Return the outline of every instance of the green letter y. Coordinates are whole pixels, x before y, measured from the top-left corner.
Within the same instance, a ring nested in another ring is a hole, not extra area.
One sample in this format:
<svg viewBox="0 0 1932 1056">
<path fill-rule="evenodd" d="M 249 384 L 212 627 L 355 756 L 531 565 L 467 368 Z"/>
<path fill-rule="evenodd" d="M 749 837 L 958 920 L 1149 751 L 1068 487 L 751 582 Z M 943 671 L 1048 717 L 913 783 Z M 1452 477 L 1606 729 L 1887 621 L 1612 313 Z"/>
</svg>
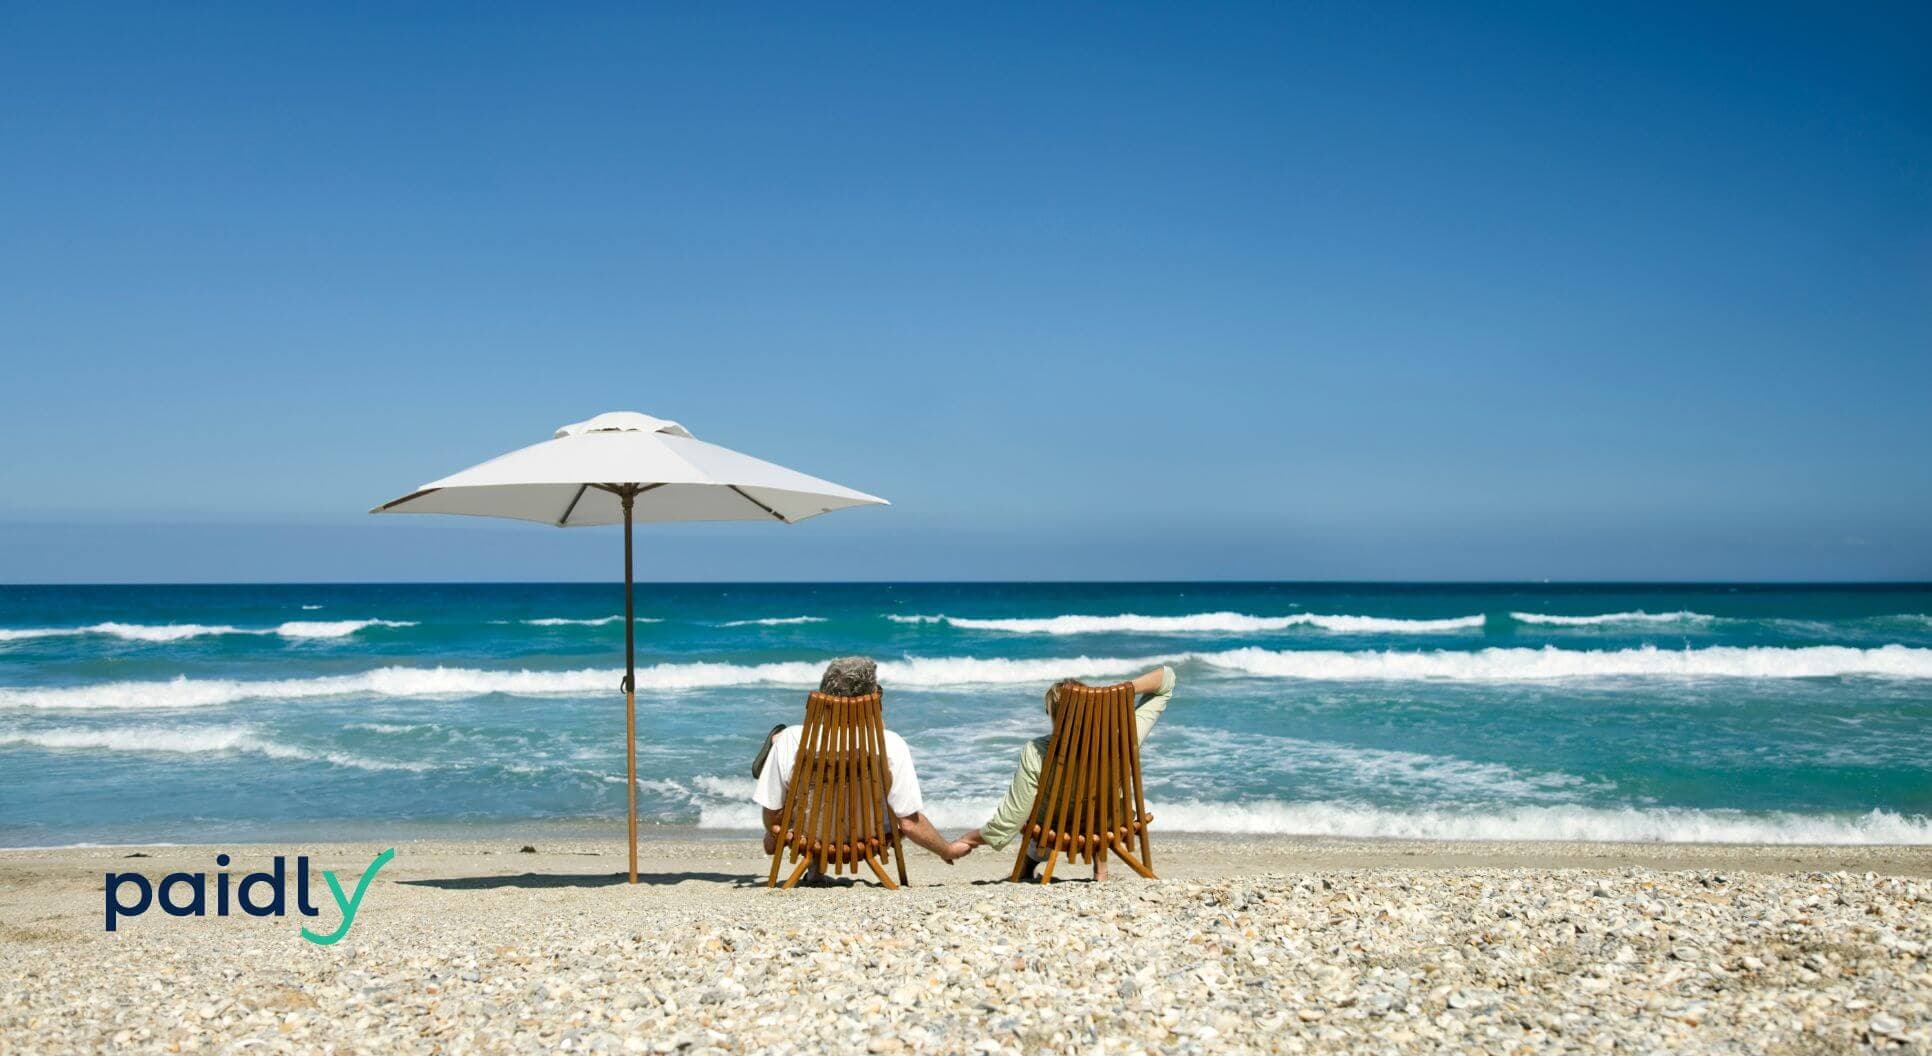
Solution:
<svg viewBox="0 0 1932 1056">
<path fill-rule="evenodd" d="M 395 854 L 394 848 L 389 848 L 377 855 L 368 869 L 362 873 L 353 898 L 345 898 L 341 887 L 333 871 L 323 872 L 327 883 L 343 914 L 342 922 L 334 932 L 326 936 L 317 935 L 304 927 L 301 931 L 302 938 L 319 945 L 332 945 L 344 937 L 353 923 L 354 917 L 368 885 L 382 865 L 386 864 Z"/>
</svg>

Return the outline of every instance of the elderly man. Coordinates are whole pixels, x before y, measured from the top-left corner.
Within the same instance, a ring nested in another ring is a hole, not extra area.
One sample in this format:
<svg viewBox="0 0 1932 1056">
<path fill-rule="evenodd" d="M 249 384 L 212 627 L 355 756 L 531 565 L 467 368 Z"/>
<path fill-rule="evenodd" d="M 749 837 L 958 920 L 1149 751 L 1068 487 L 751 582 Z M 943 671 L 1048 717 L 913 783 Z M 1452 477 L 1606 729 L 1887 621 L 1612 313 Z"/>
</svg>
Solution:
<svg viewBox="0 0 1932 1056">
<path fill-rule="evenodd" d="M 890 777 L 886 806 L 898 820 L 903 837 L 950 863 L 958 856 L 958 844 L 943 838 L 922 812 L 923 802 L 919 782 L 908 745 L 900 735 L 888 729 L 884 734 L 887 765 Z M 754 765 L 755 785 L 753 799 L 763 810 L 764 848 L 767 855 L 775 851 L 777 837 L 772 831 L 779 822 L 804 726 L 792 725 L 774 729 Z M 857 656 L 839 658 L 830 663 L 822 676 L 819 693 L 847 697 L 865 696 L 879 690 L 875 661 Z"/>
<path fill-rule="evenodd" d="M 985 844 L 1002 850 L 1018 833 L 1033 807 L 1042 765 L 1051 738 L 1047 735 L 1032 739 L 1023 746 L 1018 766 L 1005 796 L 991 819 L 981 828 L 968 831 L 952 846 L 952 857 L 956 859 Z M 1167 707 L 1175 688 L 1175 675 L 1171 667 L 1163 666 L 1136 677 L 1132 683 L 1136 697 L 1136 742 L 1144 741 Z M 1064 680 L 1045 691 L 1045 708 L 1050 719 L 1054 713 L 1060 689 L 1073 680 Z M 1035 867 L 1048 856 L 1029 845 L 1027 864 L 1021 878 L 1030 879 Z M 1103 859 L 1095 864 L 1095 881 L 1106 880 L 1106 863 Z"/>
</svg>

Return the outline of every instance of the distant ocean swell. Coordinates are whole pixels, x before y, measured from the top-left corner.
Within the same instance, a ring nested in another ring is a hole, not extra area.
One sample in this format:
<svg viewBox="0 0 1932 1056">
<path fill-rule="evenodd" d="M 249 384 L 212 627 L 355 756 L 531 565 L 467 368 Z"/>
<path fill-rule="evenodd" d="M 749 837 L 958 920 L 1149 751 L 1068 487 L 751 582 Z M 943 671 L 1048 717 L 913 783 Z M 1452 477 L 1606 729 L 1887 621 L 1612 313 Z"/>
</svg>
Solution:
<svg viewBox="0 0 1932 1056">
<path fill-rule="evenodd" d="M 1412 681 L 1512 682 L 1591 678 L 1704 678 L 1783 679 L 1861 676 L 1932 680 L 1932 649 L 1887 645 L 1868 649 L 1836 646 L 1593 650 L 1494 648 L 1471 651 L 1360 651 L 1240 649 L 1125 658 L 913 658 L 881 661 L 878 676 L 888 688 L 914 689 L 1042 683 L 1064 678 L 1125 677 L 1158 664 L 1199 663 L 1213 670 L 1256 677 L 1324 681 Z M 251 699 L 293 700 L 356 695 L 399 697 L 584 694 L 611 690 L 622 674 L 613 668 L 553 671 L 391 666 L 355 674 L 272 680 L 200 679 L 0 688 L 0 708 L 173 708 L 218 706 Z M 636 672 L 639 690 L 673 691 L 764 684 L 805 686 L 817 683 L 823 668 L 818 661 L 747 664 L 700 662 L 647 665 Z"/>
<path fill-rule="evenodd" d="M 1116 614 L 1112 615 L 1066 614 L 1041 617 L 968 617 L 943 614 L 882 614 L 878 617 L 895 624 L 997 634 L 1062 636 L 1103 635 L 1230 636 L 1277 633 L 1301 629 L 1344 635 L 1436 635 L 1520 628 L 1617 631 L 1705 628 L 1723 622 L 1819 628 L 1831 626 L 1828 622 L 1768 617 L 1745 620 L 1685 610 L 1660 612 L 1636 610 L 1582 615 L 1549 614 L 1525 611 L 1422 618 L 1308 613 L 1265 615 L 1220 611 L 1175 615 Z M 0 644 L 62 637 L 99 636 L 146 643 L 162 643 L 216 636 L 276 636 L 291 640 L 343 638 L 371 628 L 400 629 L 422 627 L 424 621 L 369 618 L 331 621 L 287 621 L 276 626 L 253 628 L 223 624 L 102 622 L 82 626 L 0 628 Z M 738 618 L 711 623 L 718 627 L 804 627 L 831 622 L 829 616 L 807 615 Z M 546 616 L 513 621 L 524 626 L 550 629 L 606 627 L 621 622 L 621 614 L 595 617 Z M 1914 612 L 1863 618 L 1861 622 L 1912 628 L 1932 628 L 1932 617 Z M 664 617 L 638 616 L 634 621 L 641 625 L 667 623 Z"/>
</svg>

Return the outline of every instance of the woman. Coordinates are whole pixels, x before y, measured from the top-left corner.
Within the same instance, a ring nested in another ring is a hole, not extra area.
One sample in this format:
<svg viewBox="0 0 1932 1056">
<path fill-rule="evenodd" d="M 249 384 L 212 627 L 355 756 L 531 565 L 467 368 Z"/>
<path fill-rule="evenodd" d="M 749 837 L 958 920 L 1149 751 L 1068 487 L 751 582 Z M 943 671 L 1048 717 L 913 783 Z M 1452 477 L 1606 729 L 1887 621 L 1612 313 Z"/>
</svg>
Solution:
<svg viewBox="0 0 1932 1056">
<path fill-rule="evenodd" d="M 1050 741 L 1050 735 L 1033 738 L 1023 746 L 1017 768 L 1005 797 L 990 820 L 981 827 L 967 832 L 952 845 L 953 857 L 959 857 L 982 845 L 1003 850 L 1019 832 L 1033 806 L 1043 760 Z M 1176 681 L 1172 668 L 1165 665 L 1136 677 L 1132 683 L 1136 697 L 1136 740 L 1143 741 L 1158 721 L 1172 696 Z M 1050 718 L 1053 714 L 1062 688 L 1075 682 L 1069 679 L 1057 683 L 1045 692 L 1045 707 Z M 1030 878 L 1036 865 L 1047 856 L 1031 845 L 1022 879 Z M 1103 860 L 1096 863 L 1095 881 L 1105 881 L 1107 864 Z"/>
</svg>

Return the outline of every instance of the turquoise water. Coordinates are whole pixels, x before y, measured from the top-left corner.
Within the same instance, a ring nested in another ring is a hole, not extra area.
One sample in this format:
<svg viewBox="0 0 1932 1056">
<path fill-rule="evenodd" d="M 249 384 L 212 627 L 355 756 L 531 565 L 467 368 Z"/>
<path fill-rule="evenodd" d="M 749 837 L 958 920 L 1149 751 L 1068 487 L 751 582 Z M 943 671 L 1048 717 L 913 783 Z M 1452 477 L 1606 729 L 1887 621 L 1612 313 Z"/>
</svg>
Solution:
<svg viewBox="0 0 1932 1056">
<path fill-rule="evenodd" d="M 889 724 L 911 742 L 934 819 L 947 831 L 984 821 L 1023 740 L 1045 730 L 1039 693 L 1061 675 L 1108 681 L 1168 661 L 1181 685 L 1145 756 L 1151 809 L 1167 829 L 1377 836 L 1932 843 L 1932 588 L 1635 587 L 1246 584 L 730 585 L 642 586 L 638 629 L 640 810 L 650 823 L 726 831 L 754 825 L 747 765 L 765 728 L 796 718 L 825 658 L 863 652 L 881 660 Z M 262 586 L 0 588 L 0 846 L 404 834 L 483 826 L 605 828 L 624 811 L 620 588 L 601 585 L 268 585 Z"/>
</svg>

